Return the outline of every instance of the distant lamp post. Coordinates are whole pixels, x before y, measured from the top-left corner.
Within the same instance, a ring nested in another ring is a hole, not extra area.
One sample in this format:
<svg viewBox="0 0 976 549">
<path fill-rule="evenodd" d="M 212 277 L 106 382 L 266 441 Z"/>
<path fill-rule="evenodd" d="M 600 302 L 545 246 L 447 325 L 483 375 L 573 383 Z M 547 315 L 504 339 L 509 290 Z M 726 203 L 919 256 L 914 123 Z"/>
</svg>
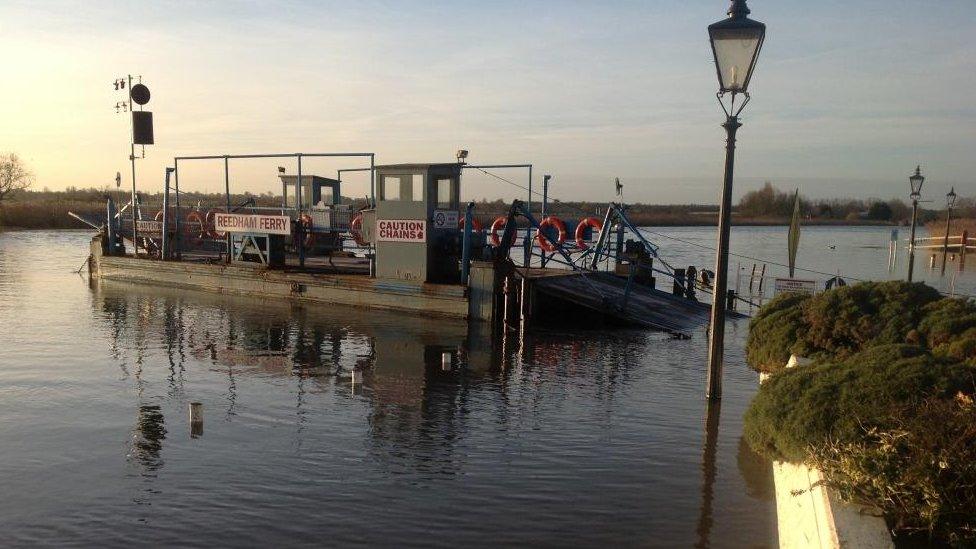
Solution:
<svg viewBox="0 0 976 549">
<path fill-rule="evenodd" d="M 708 30 L 719 82 L 718 100 L 726 115 L 725 127 L 727 138 L 724 183 L 719 214 L 718 240 L 710 328 L 707 387 L 707 399 L 714 400 L 721 399 L 721 386 L 728 277 L 728 265 L 735 142 L 736 131 L 741 126 L 738 116 L 749 100 L 748 88 L 765 35 L 766 25 L 748 18 L 749 11 L 745 0 L 732 0 L 726 18 L 709 26 Z M 722 101 L 726 94 L 730 94 L 729 107 Z M 736 96 L 741 94 L 743 98 L 740 104 L 736 106 Z"/>
<path fill-rule="evenodd" d="M 911 191 L 910 196 L 913 205 L 909 247 L 909 259 L 907 281 L 912 282 L 913 278 L 913 274 L 915 250 L 915 239 L 917 219 L 918 204 L 923 183 L 925 178 L 920 174 L 920 166 L 917 166 L 914 174 L 909 177 Z"/>
<path fill-rule="evenodd" d="M 953 186 L 946 195 L 947 212 L 946 219 L 946 223 L 944 239 L 943 254 L 941 268 L 941 274 L 945 275 L 947 253 L 949 240 L 951 219 L 951 211 L 954 205 L 957 196 Z M 960 244 L 965 246 L 965 241 Z"/>
</svg>

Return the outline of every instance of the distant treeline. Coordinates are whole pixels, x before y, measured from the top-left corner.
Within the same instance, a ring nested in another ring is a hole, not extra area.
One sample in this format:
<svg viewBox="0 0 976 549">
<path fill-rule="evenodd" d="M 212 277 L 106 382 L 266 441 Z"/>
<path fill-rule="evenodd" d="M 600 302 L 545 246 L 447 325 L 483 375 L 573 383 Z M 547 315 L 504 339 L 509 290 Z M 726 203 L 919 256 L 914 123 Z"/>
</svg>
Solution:
<svg viewBox="0 0 976 549">
<path fill-rule="evenodd" d="M 70 187 L 63 191 L 37 190 L 23 190 L 12 193 L 0 203 L 0 228 L 79 228 L 85 226 L 67 215 L 70 211 L 90 217 L 104 218 L 106 197 L 112 197 L 118 205 L 127 203 L 130 195 L 123 191 L 104 189 Z M 860 199 L 827 199 L 811 200 L 801 196 L 801 212 L 805 224 L 834 224 L 905 223 L 911 218 L 911 206 L 900 200 Z M 793 212 L 793 193 L 781 190 L 768 183 L 762 188 L 745 194 L 734 209 L 733 224 L 786 224 Z M 702 204 L 662 205 L 636 203 L 627 205 L 630 219 L 637 225 L 714 225 L 717 220 L 718 206 Z M 550 201 L 547 212 L 567 220 L 591 216 L 602 217 L 608 207 L 606 202 L 570 201 Z M 225 206 L 226 199 L 224 194 L 189 192 L 180 194 L 181 207 L 189 209 L 206 209 Z M 511 201 L 476 201 L 475 215 L 485 224 L 508 211 Z M 233 207 L 251 199 L 259 206 L 278 206 L 282 198 L 271 193 L 256 195 L 245 193 L 230 196 Z M 976 217 L 976 199 L 958 198 L 953 217 Z M 154 212 L 161 208 L 162 193 L 139 193 L 145 211 Z M 920 222 L 925 223 L 944 217 L 944 210 L 920 210 Z M 343 202 L 357 209 L 366 205 L 364 200 L 343 197 Z M 533 202 L 533 212 L 540 212 L 541 203 Z"/>
<path fill-rule="evenodd" d="M 886 223 L 905 223 L 911 220 L 911 205 L 899 199 L 882 200 L 878 199 L 826 199 L 810 200 L 800 194 L 801 216 L 806 219 L 823 220 L 864 221 Z M 746 193 L 739 202 L 736 212 L 741 216 L 755 218 L 790 219 L 794 208 L 794 193 L 783 191 L 766 182 L 763 188 Z M 961 217 L 968 217 L 976 215 L 976 201 L 971 198 L 960 198 L 954 210 Z M 922 223 L 936 218 L 939 214 L 938 210 L 919 209 L 919 219 Z"/>
</svg>

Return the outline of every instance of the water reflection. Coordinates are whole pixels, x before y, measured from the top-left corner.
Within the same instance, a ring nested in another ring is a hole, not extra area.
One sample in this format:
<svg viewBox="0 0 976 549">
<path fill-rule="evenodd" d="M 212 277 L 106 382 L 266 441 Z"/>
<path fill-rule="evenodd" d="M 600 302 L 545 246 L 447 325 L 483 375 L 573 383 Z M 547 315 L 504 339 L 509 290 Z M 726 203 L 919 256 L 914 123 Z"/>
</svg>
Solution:
<svg viewBox="0 0 976 549">
<path fill-rule="evenodd" d="M 541 404 L 543 399 L 562 398 L 545 392 L 546 380 L 577 377 L 588 381 L 579 388 L 591 391 L 595 401 L 612 404 L 617 383 L 640 360 L 643 349 L 632 335 L 601 334 L 598 338 L 519 335 L 510 332 L 494 339 L 483 325 L 332 307 L 302 307 L 286 302 L 243 300 L 200 293 L 145 287 L 110 281 L 93 282 L 94 303 L 111 339 L 112 356 L 118 360 L 123 379 L 133 380 L 138 400 L 144 400 L 147 382 L 144 370 L 147 354 L 160 353 L 165 357 L 166 398 L 186 401 L 186 376 L 191 364 L 203 364 L 224 376 L 222 411 L 226 421 L 235 417 L 239 403 L 239 378 L 291 378 L 295 380 L 294 403 L 297 445 L 301 445 L 307 395 L 339 390 L 369 403 L 368 430 L 377 459 L 386 459 L 392 469 L 423 467 L 444 474 L 451 472 L 451 442 L 464 436 L 471 392 L 487 388 L 507 395 L 488 404 L 498 407 L 492 414 L 504 427 L 512 398 Z M 403 448 L 417 447 L 406 462 L 399 459 Z M 451 353 L 451 368 L 442 368 L 442 354 Z M 361 385 L 352 383 L 352 371 L 362 372 Z M 439 443 L 411 444 L 416 440 Z"/>
<path fill-rule="evenodd" d="M 699 548 L 705 548 L 710 546 L 711 534 L 713 523 L 713 510 L 714 488 L 716 473 L 716 459 L 719 427 L 721 412 L 721 401 L 711 401 L 706 405 L 705 428 L 705 439 L 702 462 L 702 474 L 701 503 L 697 528 L 698 539 L 695 546 Z"/>
<path fill-rule="evenodd" d="M 161 450 L 167 433 L 164 417 L 159 405 L 143 405 L 139 406 L 136 424 L 132 431 L 132 439 L 127 457 L 141 466 L 144 475 L 151 475 L 162 467 Z"/>
<path fill-rule="evenodd" d="M 367 478 L 362 499 L 371 506 L 391 492 L 406 501 L 416 496 L 388 483 L 405 478 L 409 486 L 423 485 L 437 497 L 414 504 L 429 509 L 439 501 L 484 505 L 486 501 L 506 501 L 515 508 L 497 513 L 540 513 L 563 509 L 568 490 L 597 510 L 591 541 L 620 539 L 607 525 L 627 531 L 646 502 L 641 498 L 657 492 L 651 528 L 674 530 L 667 539 L 708 547 L 714 532 L 719 409 L 715 406 L 706 417 L 704 450 L 685 453 L 702 426 L 689 419 L 701 412 L 700 381 L 683 366 L 695 344 L 644 331 L 502 333 L 493 338 L 486 326 L 364 310 L 241 298 L 101 281 L 91 285 L 92 305 L 139 415 L 127 455 L 140 469 L 156 502 L 167 487 L 159 474 L 166 458 L 179 469 L 204 458 L 186 455 L 190 426 L 184 415 L 191 400 L 204 402 L 208 433 L 192 444 L 219 443 L 227 466 L 254 467 L 255 486 L 301 493 L 330 475 L 323 466 L 342 465 L 332 481 L 348 483 L 347 476 Z M 581 526 L 562 512 L 516 523 L 546 529 L 550 540 L 573 541 L 565 533 Z M 262 460 L 235 455 L 266 436 L 280 454 L 259 448 Z M 631 500 L 618 522 L 604 513 L 617 505 L 602 501 L 615 493 Z M 464 482 L 462 493 L 439 490 L 437 482 Z M 678 474 L 676 463 L 690 461 L 701 465 Z M 278 487 L 282 474 L 295 475 L 294 484 Z M 474 533 L 492 526 L 468 523 L 465 531 Z M 326 505 L 337 505 L 348 496 L 345 490 Z M 450 368 L 442 368 L 443 353 L 451 353 Z"/>
</svg>

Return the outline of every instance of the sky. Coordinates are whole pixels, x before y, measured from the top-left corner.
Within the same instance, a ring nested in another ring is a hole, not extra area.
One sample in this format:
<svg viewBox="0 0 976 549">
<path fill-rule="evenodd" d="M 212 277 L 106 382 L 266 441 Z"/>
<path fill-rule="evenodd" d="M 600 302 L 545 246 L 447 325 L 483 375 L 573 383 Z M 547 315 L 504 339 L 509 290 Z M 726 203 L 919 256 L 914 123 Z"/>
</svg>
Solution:
<svg viewBox="0 0 976 549">
<path fill-rule="evenodd" d="M 721 187 L 725 137 L 706 25 L 725 17 L 726 0 L 450 2 L 423 1 L 277 2 L 55 2 L 6 0 L 0 4 L 0 44 L 5 66 L 0 88 L 0 151 L 18 153 L 34 171 L 38 189 L 113 185 L 117 170 L 129 186 L 128 115 L 115 113 L 114 103 L 125 98 L 111 84 L 119 76 L 140 75 L 152 94 L 156 141 L 136 163 L 138 189 L 157 192 L 162 186 L 164 168 L 180 155 L 316 152 L 375 152 L 377 163 L 453 161 L 456 149 L 469 149 L 471 163 L 532 163 L 536 189 L 544 172 L 553 175 L 550 195 L 565 200 L 611 200 L 615 176 L 622 180 L 627 202 L 717 204 Z M 920 163 L 927 178 L 923 194 L 940 199 L 952 185 L 961 196 L 976 196 L 976 40 L 976 2 L 969 0 L 906 1 L 900 0 L 750 0 L 752 17 L 767 24 L 767 35 L 750 88 L 752 100 L 743 113 L 737 142 L 735 196 L 759 187 L 767 180 L 810 197 L 906 197 L 910 172 Z M 275 169 L 279 164 L 294 172 L 294 160 L 234 161 L 230 166 L 232 190 L 258 193 L 280 189 Z M 222 163 L 180 164 L 180 184 L 185 190 L 222 191 Z M 463 199 L 524 197 L 525 191 L 468 170 L 463 183 Z M 337 168 L 362 167 L 362 159 L 304 161 L 303 171 L 333 177 Z M 368 185 L 364 176 L 350 175 L 343 194 L 363 196 Z M 525 170 L 497 170 L 497 174 L 525 186 Z"/>
</svg>

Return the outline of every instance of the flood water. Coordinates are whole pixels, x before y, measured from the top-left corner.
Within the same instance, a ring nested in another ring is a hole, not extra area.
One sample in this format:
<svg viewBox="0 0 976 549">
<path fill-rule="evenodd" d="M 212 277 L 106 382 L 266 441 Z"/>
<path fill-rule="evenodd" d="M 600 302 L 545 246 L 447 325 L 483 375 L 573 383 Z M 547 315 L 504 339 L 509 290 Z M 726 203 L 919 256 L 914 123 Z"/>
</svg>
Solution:
<svg viewBox="0 0 976 549">
<path fill-rule="evenodd" d="M 770 467 L 741 443 L 741 419 L 758 381 L 741 358 L 747 320 L 730 324 L 722 405 L 707 415 L 704 399 L 706 341 L 703 331 L 684 341 L 644 330 L 590 328 L 581 316 L 578 329 L 543 330 L 493 341 L 460 322 L 325 306 L 311 306 L 104 282 L 92 284 L 75 271 L 87 255 L 88 232 L 0 232 L 0 487 L 0 545 L 273 545 L 487 546 L 491 545 L 596 546 L 776 546 L 775 515 Z M 901 276 L 887 271 L 887 228 L 805 228 L 799 264 L 829 273 L 868 278 Z M 650 229 L 682 240 L 649 235 L 675 266 L 712 264 L 714 230 L 695 228 Z M 733 251 L 778 261 L 786 259 L 785 228 L 736 228 Z M 190 429 L 188 403 L 203 403 L 203 432 Z M 970 275 L 956 275 L 955 290 L 973 291 Z M 444 351 L 456 353 L 450 369 L 441 367 Z M 916 264 L 919 275 L 928 275 L 926 258 Z M 362 381 L 352 383 L 352 370 L 363 371 Z"/>
</svg>

